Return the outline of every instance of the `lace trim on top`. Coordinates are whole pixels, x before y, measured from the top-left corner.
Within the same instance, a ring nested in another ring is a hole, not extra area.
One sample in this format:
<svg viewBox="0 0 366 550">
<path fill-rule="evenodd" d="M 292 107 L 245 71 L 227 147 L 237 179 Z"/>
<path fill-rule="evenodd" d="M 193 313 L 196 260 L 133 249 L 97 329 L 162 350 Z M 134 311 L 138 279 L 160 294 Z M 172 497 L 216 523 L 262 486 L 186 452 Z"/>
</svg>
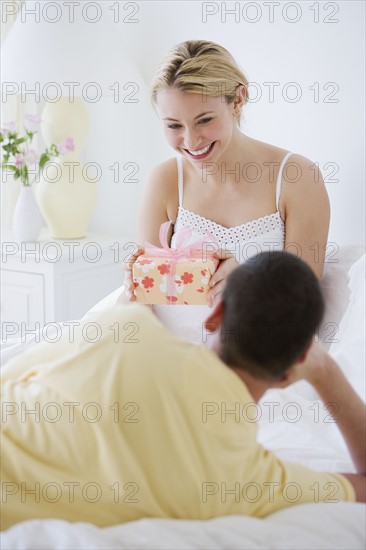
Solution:
<svg viewBox="0 0 366 550">
<path fill-rule="evenodd" d="M 181 226 L 188 226 L 202 234 L 209 233 L 213 235 L 220 242 L 227 242 L 236 243 L 255 239 L 261 236 L 276 232 L 276 238 L 279 232 L 284 240 L 285 229 L 285 225 L 281 217 L 279 211 L 276 212 L 238 226 L 227 228 L 219 224 L 179 206 L 175 231 Z"/>
</svg>

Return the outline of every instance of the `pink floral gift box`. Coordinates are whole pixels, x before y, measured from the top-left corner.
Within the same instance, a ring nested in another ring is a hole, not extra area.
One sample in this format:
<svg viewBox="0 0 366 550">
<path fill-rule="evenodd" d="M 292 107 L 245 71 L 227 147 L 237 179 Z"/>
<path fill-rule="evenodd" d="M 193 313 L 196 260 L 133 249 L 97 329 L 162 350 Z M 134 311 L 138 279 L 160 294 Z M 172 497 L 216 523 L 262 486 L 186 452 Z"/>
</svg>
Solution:
<svg viewBox="0 0 366 550">
<path fill-rule="evenodd" d="M 204 243 L 212 242 L 212 238 L 208 237 L 189 243 L 192 239 L 192 230 L 184 227 L 176 236 L 176 248 L 168 248 L 167 238 L 170 222 L 166 222 L 160 228 L 160 240 L 163 246 L 162 248 L 156 247 L 147 243 L 144 254 L 140 255 L 133 265 L 132 273 L 136 299 L 139 303 L 152 304 L 207 305 L 207 293 L 209 289 L 209 282 L 218 265 L 218 259 L 204 253 Z"/>
</svg>

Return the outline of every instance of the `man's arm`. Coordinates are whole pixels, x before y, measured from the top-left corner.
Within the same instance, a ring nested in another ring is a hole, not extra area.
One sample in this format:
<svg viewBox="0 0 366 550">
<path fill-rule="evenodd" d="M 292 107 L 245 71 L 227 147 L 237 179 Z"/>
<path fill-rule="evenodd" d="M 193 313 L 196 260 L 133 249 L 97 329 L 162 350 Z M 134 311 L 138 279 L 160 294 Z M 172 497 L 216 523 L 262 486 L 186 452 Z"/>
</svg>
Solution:
<svg viewBox="0 0 366 550">
<path fill-rule="evenodd" d="M 287 382 L 291 383 L 303 378 L 312 385 L 319 395 L 336 421 L 345 441 L 358 474 L 343 474 L 354 487 L 357 501 L 366 502 L 366 406 L 351 386 L 338 365 L 330 355 L 318 344 L 313 344 L 308 352 L 304 361 L 291 368 L 288 374 Z"/>
</svg>

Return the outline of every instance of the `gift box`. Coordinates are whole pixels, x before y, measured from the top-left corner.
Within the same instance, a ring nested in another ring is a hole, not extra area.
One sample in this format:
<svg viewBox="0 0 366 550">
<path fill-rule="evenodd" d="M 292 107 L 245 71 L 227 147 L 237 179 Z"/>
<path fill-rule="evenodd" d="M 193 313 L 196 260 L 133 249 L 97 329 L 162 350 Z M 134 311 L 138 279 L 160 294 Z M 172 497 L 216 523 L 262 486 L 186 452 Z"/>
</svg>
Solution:
<svg viewBox="0 0 366 550">
<path fill-rule="evenodd" d="M 138 303 L 149 304 L 207 305 L 207 293 L 209 289 L 209 282 L 218 265 L 218 260 L 211 255 L 203 253 L 203 244 L 209 241 L 207 237 L 198 238 L 192 242 L 193 231 L 189 228 L 184 228 L 175 234 L 176 248 L 169 248 L 167 239 L 170 222 L 161 225 L 160 233 L 161 249 L 146 242 L 144 254 L 140 255 L 133 265 L 132 270 L 133 283 L 135 288 L 134 292 Z M 210 242 L 212 243 L 212 237 L 208 237 Z"/>
</svg>

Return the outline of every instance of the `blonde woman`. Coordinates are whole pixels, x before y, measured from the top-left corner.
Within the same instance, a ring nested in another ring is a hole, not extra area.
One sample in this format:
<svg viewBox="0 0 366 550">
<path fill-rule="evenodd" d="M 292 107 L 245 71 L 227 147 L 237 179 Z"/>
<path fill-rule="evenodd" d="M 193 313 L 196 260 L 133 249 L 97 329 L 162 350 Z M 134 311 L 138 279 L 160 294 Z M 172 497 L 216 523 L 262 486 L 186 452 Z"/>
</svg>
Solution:
<svg viewBox="0 0 366 550">
<path fill-rule="evenodd" d="M 249 137 L 240 130 L 241 113 L 248 100 L 248 80 L 231 55 L 225 48 L 213 42 L 194 40 L 178 44 L 163 61 L 152 83 L 152 101 L 162 123 L 166 140 L 178 155 L 155 167 L 147 183 L 140 210 L 138 225 L 138 243 L 148 241 L 157 245 L 160 225 L 170 219 L 173 223 L 171 244 L 174 248 L 174 233 L 183 226 L 191 227 L 200 234 L 210 232 L 225 249 L 232 252 L 233 256 L 223 259 L 210 282 L 212 286 L 208 296 L 209 305 L 216 303 L 220 297 L 227 277 L 235 267 L 259 251 L 284 249 L 300 256 L 321 279 L 330 219 L 329 201 L 322 177 L 314 163 L 305 157 Z M 210 310 L 204 306 L 154 306 L 157 316 L 173 330 L 193 341 L 202 341 L 201 325 Z"/>
</svg>

